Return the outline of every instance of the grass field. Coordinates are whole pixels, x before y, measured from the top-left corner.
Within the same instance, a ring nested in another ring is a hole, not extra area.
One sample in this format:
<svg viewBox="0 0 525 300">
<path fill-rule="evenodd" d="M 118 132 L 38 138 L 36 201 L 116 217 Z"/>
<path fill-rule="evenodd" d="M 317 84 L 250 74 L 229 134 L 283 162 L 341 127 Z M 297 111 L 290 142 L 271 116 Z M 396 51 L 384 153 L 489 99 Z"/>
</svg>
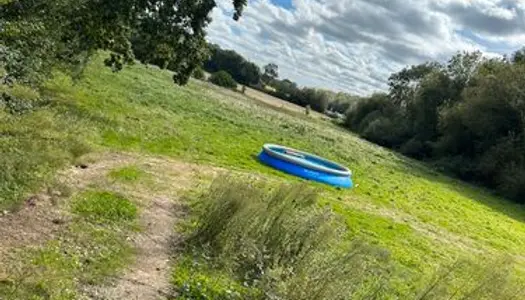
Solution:
<svg viewBox="0 0 525 300">
<path fill-rule="evenodd" d="M 254 174 L 290 184 L 299 180 L 263 166 L 255 158 L 264 143 L 277 143 L 319 154 L 352 168 L 357 188 L 345 191 L 314 184 L 321 192 L 321 204 L 329 205 L 346 223 L 348 239 L 359 239 L 388 250 L 399 272 L 395 280 L 396 298 L 409 295 L 422 285 L 429 282 L 436 271 L 463 258 L 481 261 L 503 257 L 513 258 L 517 278 L 525 279 L 525 208 L 499 198 L 484 190 L 436 173 L 424 165 L 367 142 L 325 120 L 306 116 L 300 112 L 273 105 L 201 82 L 193 81 L 185 88 L 173 85 L 169 72 L 139 65 L 132 66 L 117 74 L 103 67 L 100 60 L 88 67 L 83 78 L 78 83 L 58 74 L 41 92 L 43 100 L 35 100 L 32 108 L 20 108 L 20 115 L 0 111 L 0 209 L 14 210 L 28 193 L 53 182 L 55 171 L 69 164 L 81 164 L 84 154 L 89 152 L 118 151 L 169 157 L 179 160 Z M 141 171 L 132 166 L 114 171 L 110 176 L 115 180 L 133 181 L 140 176 Z M 37 98 L 31 91 L 19 87 L 11 92 L 22 98 Z M 75 207 L 80 214 L 93 212 L 79 204 Z M 135 209 L 129 207 L 122 216 L 132 218 Z"/>
</svg>

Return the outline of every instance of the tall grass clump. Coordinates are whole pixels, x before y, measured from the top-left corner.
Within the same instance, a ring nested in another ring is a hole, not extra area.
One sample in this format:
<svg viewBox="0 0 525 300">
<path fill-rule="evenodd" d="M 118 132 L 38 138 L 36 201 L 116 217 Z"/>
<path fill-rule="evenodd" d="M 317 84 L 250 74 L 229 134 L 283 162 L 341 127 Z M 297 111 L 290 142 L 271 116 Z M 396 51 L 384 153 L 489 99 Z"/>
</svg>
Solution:
<svg viewBox="0 0 525 300">
<path fill-rule="evenodd" d="M 304 185 L 284 185 L 275 187 L 263 182 L 248 182 L 231 178 L 220 178 L 194 202 L 194 220 L 182 256 L 174 269 L 173 280 L 177 299 L 268 299 L 272 300 L 365 299 L 415 299 L 420 300 L 463 299 L 486 299 L 501 300 L 520 299 L 520 284 L 512 277 L 514 264 L 511 259 L 464 259 L 437 271 L 434 276 L 423 280 L 417 285 L 406 276 L 410 270 L 391 262 L 388 251 L 351 238 L 328 206 L 322 207 L 318 204 L 316 191 Z M 400 285 L 415 287 L 399 294 Z"/>
<path fill-rule="evenodd" d="M 188 241 L 188 251 L 195 257 L 205 257 L 205 263 L 212 268 L 250 288 L 250 294 L 241 295 L 239 299 L 253 298 L 263 299 L 347 299 L 352 295 L 363 297 L 382 293 L 385 285 L 383 274 L 386 269 L 381 267 L 389 255 L 383 251 L 358 242 L 346 244 L 340 241 L 345 233 L 338 223 L 329 208 L 322 208 L 317 205 L 317 194 L 314 190 L 303 185 L 285 185 L 272 189 L 267 184 L 237 181 L 230 178 L 215 181 L 210 190 L 201 196 L 196 206 L 197 214 L 194 230 Z M 192 288 L 186 283 L 175 280 L 185 290 L 182 294 L 201 299 L 194 293 L 186 293 Z M 208 274 L 215 273 L 208 270 Z"/>
<path fill-rule="evenodd" d="M 523 299 L 523 282 L 519 282 L 513 275 L 514 261 L 511 257 L 497 257 L 476 262 L 469 260 L 460 260 L 449 266 L 437 272 L 427 286 L 420 291 L 416 298 L 418 300 L 439 300 L 443 299 L 466 300 L 500 300 Z"/>
</svg>

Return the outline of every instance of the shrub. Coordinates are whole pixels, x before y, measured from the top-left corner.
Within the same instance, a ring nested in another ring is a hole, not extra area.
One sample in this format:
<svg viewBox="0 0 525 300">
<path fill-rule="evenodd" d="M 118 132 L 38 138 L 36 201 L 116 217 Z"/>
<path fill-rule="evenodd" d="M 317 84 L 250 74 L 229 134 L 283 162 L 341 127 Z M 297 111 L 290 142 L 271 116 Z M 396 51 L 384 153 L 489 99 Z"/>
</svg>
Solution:
<svg viewBox="0 0 525 300">
<path fill-rule="evenodd" d="M 225 71 L 220 71 L 211 75 L 209 79 L 209 81 L 219 86 L 221 86 L 227 88 L 235 89 L 237 88 L 237 84 L 230 74 Z"/>
<path fill-rule="evenodd" d="M 196 79 L 201 80 L 205 80 L 206 76 L 204 71 L 200 66 L 193 71 L 192 76 Z"/>
<path fill-rule="evenodd" d="M 424 144 L 420 141 L 414 138 L 412 138 L 402 145 L 400 149 L 400 152 L 405 155 L 417 158 L 422 157 L 424 150 Z"/>
<path fill-rule="evenodd" d="M 515 199 L 518 203 L 525 204 L 525 168 L 514 164 L 510 164 L 505 167 L 501 173 L 500 178 L 501 183 L 498 187 L 498 191 L 505 196 L 511 199 Z"/>
</svg>

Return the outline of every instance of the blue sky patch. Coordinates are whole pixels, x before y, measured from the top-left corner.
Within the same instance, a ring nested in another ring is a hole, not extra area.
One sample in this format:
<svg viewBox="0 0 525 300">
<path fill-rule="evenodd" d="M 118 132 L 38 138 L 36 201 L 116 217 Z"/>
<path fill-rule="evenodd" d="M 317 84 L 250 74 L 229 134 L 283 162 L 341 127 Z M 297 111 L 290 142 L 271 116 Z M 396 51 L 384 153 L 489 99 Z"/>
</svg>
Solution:
<svg viewBox="0 0 525 300">
<path fill-rule="evenodd" d="M 284 7 L 282 8 L 288 9 L 290 10 L 294 8 L 293 5 L 292 0 L 270 0 L 271 3 L 277 6 Z"/>
<path fill-rule="evenodd" d="M 498 53 L 508 53 L 515 49 L 512 48 L 514 47 L 509 46 L 507 43 L 503 42 L 493 42 L 489 40 L 484 39 L 480 37 L 470 30 L 466 29 L 463 29 L 459 30 L 455 30 L 455 32 L 479 45 L 480 45 L 486 48 L 487 50 Z"/>
</svg>

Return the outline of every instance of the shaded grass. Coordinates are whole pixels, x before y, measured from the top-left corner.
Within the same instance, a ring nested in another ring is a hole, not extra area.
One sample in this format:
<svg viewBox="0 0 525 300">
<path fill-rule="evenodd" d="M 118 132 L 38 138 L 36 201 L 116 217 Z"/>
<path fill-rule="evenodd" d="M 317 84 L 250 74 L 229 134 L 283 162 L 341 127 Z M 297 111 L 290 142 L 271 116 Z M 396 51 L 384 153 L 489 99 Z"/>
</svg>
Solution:
<svg viewBox="0 0 525 300">
<path fill-rule="evenodd" d="M 20 114 L 11 114 L 0 106 L 0 210 L 16 208 L 26 194 L 30 191 L 52 181 L 54 173 L 57 169 L 68 163 L 72 163 L 81 156 L 93 150 L 87 137 L 91 128 L 90 123 L 69 114 L 61 114 L 49 106 L 39 107 Z M 30 93 L 26 91 L 22 96 L 15 85 L 12 91 L 4 86 L 0 85 L 0 94 L 6 90 L 10 93 L 14 93 L 18 97 L 26 96 L 27 101 L 33 102 L 41 96 L 34 91 Z"/>
<path fill-rule="evenodd" d="M 10 270 L 8 279 L 0 283 L 0 299 L 12 300 L 19 299 L 49 299 L 60 300 L 79 299 L 79 287 L 102 283 L 109 276 L 116 275 L 118 271 L 130 263 L 133 255 L 133 250 L 126 238 L 130 230 L 135 230 L 136 207 L 127 200 L 119 196 L 106 192 L 91 191 L 81 194 L 74 204 L 73 211 L 76 215 L 66 231 L 43 246 L 35 248 L 24 248 L 14 255 L 13 264 Z"/>
</svg>

